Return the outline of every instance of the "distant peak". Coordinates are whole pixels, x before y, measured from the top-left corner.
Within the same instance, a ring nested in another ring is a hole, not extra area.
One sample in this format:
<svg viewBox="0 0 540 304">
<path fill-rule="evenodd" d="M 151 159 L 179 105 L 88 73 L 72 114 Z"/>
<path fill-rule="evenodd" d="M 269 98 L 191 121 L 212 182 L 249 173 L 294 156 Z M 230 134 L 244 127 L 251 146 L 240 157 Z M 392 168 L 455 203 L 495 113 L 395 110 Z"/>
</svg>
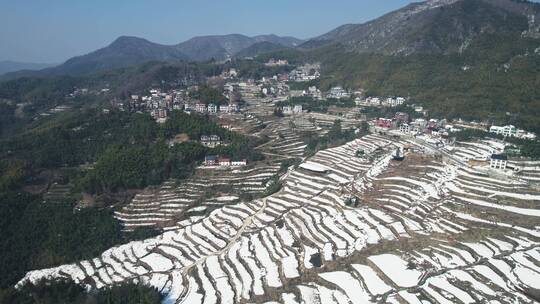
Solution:
<svg viewBox="0 0 540 304">
<path fill-rule="evenodd" d="M 145 39 L 133 36 L 121 36 L 114 40 L 111 45 L 122 45 L 136 43 L 149 43 L 149 41 Z"/>
</svg>

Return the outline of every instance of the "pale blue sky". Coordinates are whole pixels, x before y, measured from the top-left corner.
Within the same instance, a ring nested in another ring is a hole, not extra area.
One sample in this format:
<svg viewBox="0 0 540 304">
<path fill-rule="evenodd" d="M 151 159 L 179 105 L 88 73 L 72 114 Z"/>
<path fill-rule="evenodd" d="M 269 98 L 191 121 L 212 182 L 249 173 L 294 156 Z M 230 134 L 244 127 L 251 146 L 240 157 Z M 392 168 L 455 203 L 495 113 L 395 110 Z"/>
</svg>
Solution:
<svg viewBox="0 0 540 304">
<path fill-rule="evenodd" d="M 120 35 L 138 36 L 154 42 L 166 44 L 175 44 L 198 35 L 239 33 L 248 35 L 267 34 L 290 35 L 302 38 L 309 38 L 326 32 L 344 23 L 362 23 L 414 1 L 408 0 L 244 0 L 213 1 L 205 0 L 0 0 L 0 60 L 14 60 L 32 62 L 59 63 L 73 56 L 84 54 L 107 45 Z"/>
<path fill-rule="evenodd" d="M 12 60 L 34 62 L 61 62 L 75 55 L 81 55 L 107 45 L 120 35 L 128 35 L 142 37 L 154 42 L 166 44 L 175 44 L 198 35 L 239 33 L 248 35 L 267 34 L 290 35 L 302 38 L 309 38 L 323 33 L 345 23 L 360 23 L 379 16 L 387 12 L 405 5 L 412 1 L 406 0 L 277 0 L 270 1 L 250 0 L 210 1 L 204 0 L 0 0 L 0 60 Z"/>
</svg>

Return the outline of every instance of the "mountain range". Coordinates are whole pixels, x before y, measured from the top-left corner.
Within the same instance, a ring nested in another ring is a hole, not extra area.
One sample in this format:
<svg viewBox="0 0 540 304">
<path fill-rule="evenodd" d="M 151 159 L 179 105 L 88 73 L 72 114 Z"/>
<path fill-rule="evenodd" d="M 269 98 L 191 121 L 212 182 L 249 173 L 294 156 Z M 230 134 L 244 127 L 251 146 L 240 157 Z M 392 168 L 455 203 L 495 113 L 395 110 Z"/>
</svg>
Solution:
<svg viewBox="0 0 540 304">
<path fill-rule="evenodd" d="M 54 64 L 38 63 L 19 62 L 15 61 L 0 61 L 0 75 L 7 73 L 19 71 L 24 70 L 39 70 L 54 66 Z"/>
<path fill-rule="evenodd" d="M 540 38 L 540 5 L 531 2 L 514 0 L 432 0 L 424 2 L 413 3 L 403 8 L 366 23 L 362 24 L 349 24 L 341 26 L 327 33 L 309 40 L 300 46 L 305 49 L 312 49 L 331 44 L 340 44 L 349 50 L 362 53 L 378 53 L 388 55 L 409 55 L 419 53 L 432 53 L 445 54 L 461 52 L 473 41 L 483 34 L 499 34 L 511 32 L 522 32 L 523 37 Z"/>
<path fill-rule="evenodd" d="M 7 75 L 13 78 L 21 76 L 81 75 L 130 66 L 151 61 L 194 61 L 223 60 L 234 56 L 238 53 L 255 45 L 266 44 L 273 45 L 272 49 L 279 48 L 294 48 L 304 41 L 293 37 L 282 37 L 274 35 L 262 35 L 251 37 L 238 34 L 229 35 L 199 36 L 175 45 L 165 45 L 154 43 L 142 38 L 125 36 L 121 36 L 109 45 L 88 54 L 72 58 L 60 65 L 34 72 L 24 71 Z"/>
<path fill-rule="evenodd" d="M 19 76 L 67 75 L 80 75 L 129 66 L 151 61 L 195 61 L 222 60 L 232 57 L 250 57 L 277 50 L 292 48 L 303 51 L 319 50 L 331 46 L 337 46 L 351 52 L 397 56 L 407 56 L 417 54 L 446 54 L 461 53 L 479 38 L 488 34 L 501 35 L 520 32 L 523 38 L 540 38 L 540 4 L 518 0 L 430 0 L 423 2 L 413 3 L 374 20 L 361 24 L 349 24 L 341 26 L 325 34 L 305 41 L 292 37 L 281 37 L 274 35 L 265 35 L 250 37 L 238 34 L 196 37 L 175 45 L 162 45 L 137 37 L 120 37 L 108 46 L 85 55 L 72 58 L 61 65 L 36 72 L 27 71 L 9 74 L 9 78 L 15 78 Z"/>
</svg>

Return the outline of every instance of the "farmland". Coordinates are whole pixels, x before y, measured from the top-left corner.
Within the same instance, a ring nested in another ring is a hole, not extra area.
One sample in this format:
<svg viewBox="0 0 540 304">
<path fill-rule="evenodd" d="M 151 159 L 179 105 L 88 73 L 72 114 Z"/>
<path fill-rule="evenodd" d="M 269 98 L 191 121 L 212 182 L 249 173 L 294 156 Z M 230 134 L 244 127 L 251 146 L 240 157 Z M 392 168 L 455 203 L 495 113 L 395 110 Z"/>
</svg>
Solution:
<svg viewBox="0 0 540 304">
<path fill-rule="evenodd" d="M 31 271 L 18 283 L 35 282 L 44 278 L 68 278 L 92 288 L 101 288 L 123 282 L 142 282 L 155 287 L 166 296 L 165 303 L 467 303 L 531 303 L 538 299 L 540 276 L 540 231 L 538 225 L 540 193 L 532 184 L 540 171 L 536 163 L 516 161 L 523 171 L 513 176 L 494 176 L 466 162 L 483 157 L 503 148 L 504 144 L 495 140 L 480 140 L 456 143 L 453 147 L 443 147 L 440 151 L 416 141 L 374 134 L 361 137 L 342 145 L 321 150 L 311 157 L 303 159 L 301 139 L 281 121 L 268 123 L 263 132 L 272 139 L 262 150 L 270 156 L 278 151 L 286 158 L 300 158 L 302 163 L 282 171 L 277 158 L 252 169 L 215 174 L 200 173 L 178 185 L 167 181 L 153 193 L 140 194 L 116 215 L 128 229 L 141 225 L 157 226 L 168 228 L 159 236 L 114 247 L 92 259 L 48 269 Z M 264 192 L 265 183 L 276 173 L 283 185 L 277 193 L 247 199 L 234 194 L 238 191 Z M 403 162 L 391 160 L 396 147 L 410 147 Z M 209 197 L 204 194 L 207 187 L 227 184 L 226 191 L 217 191 Z"/>
</svg>

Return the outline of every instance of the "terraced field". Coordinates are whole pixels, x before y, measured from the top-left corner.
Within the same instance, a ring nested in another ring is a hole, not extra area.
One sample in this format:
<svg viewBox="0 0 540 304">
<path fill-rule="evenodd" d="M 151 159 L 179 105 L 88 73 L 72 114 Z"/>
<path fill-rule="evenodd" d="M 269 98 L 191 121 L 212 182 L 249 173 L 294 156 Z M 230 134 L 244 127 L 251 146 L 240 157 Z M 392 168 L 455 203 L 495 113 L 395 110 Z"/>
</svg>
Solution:
<svg viewBox="0 0 540 304">
<path fill-rule="evenodd" d="M 156 287 L 166 295 L 165 303 L 490 303 L 534 303 L 540 299 L 540 258 L 539 193 L 527 177 L 536 173 L 536 164 L 520 162 L 526 174 L 511 176 L 492 176 L 483 169 L 465 165 L 466 161 L 482 158 L 503 147 L 501 143 L 485 141 L 459 144 L 440 152 L 453 158 L 442 157 L 430 146 L 416 146 L 414 150 L 423 152 L 409 153 L 401 163 L 391 159 L 395 148 L 413 143 L 374 135 L 369 135 L 342 146 L 321 151 L 284 175 L 282 190 L 266 198 L 223 204 L 204 215 L 187 216 L 183 223 L 170 226 L 170 230 L 157 237 L 112 248 L 94 259 L 28 273 L 18 284 L 45 278 L 66 277 L 94 288 L 101 288 L 123 281 L 144 282 Z M 194 180 L 181 189 L 169 184 L 164 184 L 153 199 L 139 197 L 158 209 L 140 222 L 157 224 L 159 218 L 168 217 L 168 204 L 191 204 L 183 201 L 168 201 L 169 193 L 175 191 L 196 196 L 208 182 Z M 296 157 L 301 149 L 293 134 L 283 130 L 276 152 Z M 231 200 L 228 194 L 207 201 Z M 359 149 L 365 152 L 357 157 Z"/>
<path fill-rule="evenodd" d="M 130 203 L 114 214 L 122 223 L 127 231 L 142 227 L 173 229 L 200 220 L 199 214 L 205 214 L 214 209 L 229 204 L 238 203 L 240 199 L 240 194 L 252 194 L 256 195 L 264 193 L 270 185 L 270 180 L 280 171 L 280 163 L 271 161 L 267 164 L 257 164 L 254 168 L 225 170 L 199 169 L 194 177 L 178 182 L 172 180 L 164 183 L 157 189 L 148 189 L 143 193 L 136 195 Z M 215 192 L 220 194 L 216 196 L 210 194 Z"/>
</svg>

